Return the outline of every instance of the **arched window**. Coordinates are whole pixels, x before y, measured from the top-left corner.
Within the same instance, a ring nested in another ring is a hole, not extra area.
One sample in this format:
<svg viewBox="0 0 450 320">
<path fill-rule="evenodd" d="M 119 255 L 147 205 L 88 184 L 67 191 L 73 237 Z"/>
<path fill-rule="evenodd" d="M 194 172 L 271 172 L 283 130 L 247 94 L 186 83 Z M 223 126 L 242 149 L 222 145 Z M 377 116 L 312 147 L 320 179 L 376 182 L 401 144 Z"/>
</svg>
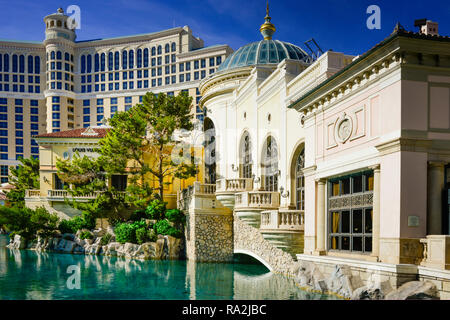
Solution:
<svg viewBox="0 0 450 320">
<path fill-rule="evenodd" d="M 157 53 L 158 55 L 162 54 L 162 47 L 160 44 L 157 48 Z"/>
<path fill-rule="evenodd" d="M 18 70 L 18 57 L 15 53 L 12 57 L 12 72 L 17 72 Z"/>
<path fill-rule="evenodd" d="M 156 48 L 154 47 L 152 47 L 151 51 L 151 55 L 154 56 L 156 55 Z"/>
<path fill-rule="evenodd" d="M 35 74 L 40 74 L 40 58 L 39 56 L 35 56 L 35 64 L 34 62 L 35 66 L 34 66 L 35 68 Z"/>
<path fill-rule="evenodd" d="M 62 23 L 59 19 L 57 22 L 57 27 L 62 27 Z"/>
<path fill-rule="evenodd" d="M 303 171 L 304 167 L 304 155 L 305 157 L 304 151 L 304 147 L 296 159 L 295 170 L 295 193 L 296 209 L 299 210 L 304 210 L 305 204 L 305 194 L 304 192 L 305 188 L 305 184 Z"/>
<path fill-rule="evenodd" d="M 98 72 L 99 71 L 100 63 L 100 58 L 98 53 L 96 53 L 94 57 L 94 68 L 95 72 Z"/>
<path fill-rule="evenodd" d="M 62 59 L 62 55 L 61 51 L 57 51 L 56 56 L 57 59 L 60 60 Z"/>
<path fill-rule="evenodd" d="M 50 56 L 52 61 L 53 60 L 55 59 L 55 53 L 56 52 L 52 51 Z"/>
<path fill-rule="evenodd" d="M 210 118 L 205 118 L 204 122 L 205 144 L 206 145 L 205 152 L 205 182 L 213 185 L 216 181 L 216 156 L 215 151 L 216 147 L 215 136 L 215 128 L 214 124 Z"/>
<path fill-rule="evenodd" d="M 119 70 L 120 62 L 119 60 L 120 56 L 119 52 L 117 50 L 114 54 L 114 70 Z"/>
<path fill-rule="evenodd" d="M 137 52 L 137 65 L 136 63 L 137 68 L 141 68 L 142 66 L 142 49 L 138 49 Z"/>
<path fill-rule="evenodd" d="M 9 56 L 8 54 L 4 54 L 4 67 L 3 65 L 4 69 L 3 67 L 4 72 L 9 72 Z"/>
<path fill-rule="evenodd" d="M 105 71 L 105 60 L 106 58 L 105 53 L 102 53 L 101 56 L 101 71 Z"/>
<path fill-rule="evenodd" d="M 28 73 L 33 73 L 34 69 L 33 71 L 33 56 L 29 55 L 27 59 L 28 60 L 28 64 L 27 69 Z"/>
<path fill-rule="evenodd" d="M 54 22 L 53 19 L 50 23 L 50 27 L 53 27 L 54 26 Z"/>
<path fill-rule="evenodd" d="M 25 59 L 24 55 L 20 55 L 19 58 L 19 72 L 21 73 L 25 73 Z"/>
<path fill-rule="evenodd" d="M 85 72 L 90 73 L 92 72 L 92 57 L 89 53 L 89 55 L 87 55 L 87 71 Z"/>
<path fill-rule="evenodd" d="M 145 48 L 143 52 L 143 64 L 145 68 L 148 67 L 149 57 L 149 52 L 148 48 Z"/>
<path fill-rule="evenodd" d="M 131 70 L 134 66 L 134 52 L 135 51 L 131 50 L 129 52 L 129 67 Z"/>
<path fill-rule="evenodd" d="M 125 49 L 122 53 L 122 69 L 126 69 L 128 68 L 127 57 L 127 52 Z"/>
<path fill-rule="evenodd" d="M 86 69 L 86 57 L 87 56 L 83 55 L 81 57 L 81 73 L 85 73 Z"/>
<path fill-rule="evenodd" d="M 242 137 L 240 147 L 240 176 L 243 178 L 252 178 L 252 165 L 251 146 L 251 142 L 249 133 L 246 131 Z"/>
<path fill-rule="evenodd" d="M 109 71 L 113 70 L 113 54 L 114 53 L 110 52 L 108 54 L 108 69 Z"/>
<path fill-rule="evenodd" d="M 174 41 L 171 45 L 171 51 L 174 52 L 176 51 L 176 44 Z"/>
<path fill-rule="evenodd" d="M 170 46 L 171 45 L 167 44 L 165 46 L 165 53 L 169 53 L 170 51 Z"/>
<path fill-rule="evenodd" d="M 70 61 L 70 54 L 67 52 L 66 51 L 64 55 L 65 57 L 65 61 Z"/>
<path fill-rule="evenodd" d="M 266 141 L 264 146 L 261 165 L 262 167 L 262 172 L 264 184 L 264 191 L 278 191 L 278 151 L 277 144 L 275 140 L 272 136 L 269 136 Z"/>
</svg>

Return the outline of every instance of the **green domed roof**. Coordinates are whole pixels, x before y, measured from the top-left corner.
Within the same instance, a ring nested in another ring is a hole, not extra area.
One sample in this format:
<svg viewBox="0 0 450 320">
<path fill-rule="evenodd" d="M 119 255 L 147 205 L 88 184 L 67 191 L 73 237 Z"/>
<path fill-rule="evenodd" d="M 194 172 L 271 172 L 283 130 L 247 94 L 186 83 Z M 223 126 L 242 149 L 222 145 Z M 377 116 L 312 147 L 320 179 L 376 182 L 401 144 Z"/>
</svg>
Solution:
<svg viewBox="0 0 450 320">
<path fill-rule="evenodd" d="M 229 56 L 227 58 L 218 68 L 217 72 L 253 65 L 272 64 L 277 64 L 287 58 L 288 59 L 299 60 L 307 62 L 310 57 L 299 47 L 289 43 L 276 40 L 261 40 L 261 41 L 248 44 L 242 47 Z"/>
</svg>

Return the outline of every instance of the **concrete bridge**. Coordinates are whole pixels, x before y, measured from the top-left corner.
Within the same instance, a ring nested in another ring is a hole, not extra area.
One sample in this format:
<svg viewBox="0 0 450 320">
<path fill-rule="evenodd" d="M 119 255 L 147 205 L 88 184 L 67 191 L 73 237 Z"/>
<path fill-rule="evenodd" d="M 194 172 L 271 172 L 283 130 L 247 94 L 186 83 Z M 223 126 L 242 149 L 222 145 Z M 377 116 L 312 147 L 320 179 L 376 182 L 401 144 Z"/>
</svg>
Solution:
<svg viewBox="0 0 450 320">
<path fill-rule="evenodd" d="M 295 255 L 303 252 L 303 227 L 304 223 L 303 212 L 297 210 L 279 209 L 279 192 L 273 192 L 246 190 L 250 188 L 250 179 L 224 179 L 225 181 L 219 180 L 217 185 L 195 183 L 192 187 L 184 190 L 178 194 L 178 208 L 184 210 L 188 214 L 186 235 L 187 245 L 187 259 L 197 261 L 220 262 L 231 262 L 236 254 L 249 256 L 257 260 L 272 272 L 290 275 L 294 273 Z"/>
</svg>

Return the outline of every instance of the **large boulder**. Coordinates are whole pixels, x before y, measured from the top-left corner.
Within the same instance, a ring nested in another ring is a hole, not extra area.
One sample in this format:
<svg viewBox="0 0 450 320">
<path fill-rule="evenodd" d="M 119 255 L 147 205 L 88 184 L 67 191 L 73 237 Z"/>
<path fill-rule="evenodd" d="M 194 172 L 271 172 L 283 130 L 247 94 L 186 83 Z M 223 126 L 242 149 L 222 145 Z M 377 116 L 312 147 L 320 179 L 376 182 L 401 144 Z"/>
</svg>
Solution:
<svg viewBox="0 0 450 320">
<path fill-rule="evenodd" d="M 350 267 L 345 265 L 336 265 L 332 273 L 327 281 L 328 290 L 337 293 L 337 294 L 346 298 L 351 298 L 355 290 L 363 286 L 364 284 L 359 276 L 354 276 L 352 275 Z"/>
<path fill-rule="evenodd" d="M 135 258 L 142 259 L 151 259 L 155 258 L 157 250 L 157 243 L 155 242 L 145 242 L 147 243 L 143 243 L 135 253 Z"/>
<path fill-rule="evenodd" d="M 66 253 L 72 253 L 74 249 L 77 245 L 74 241 L 63 239 L 61 239 L 55 249 L 56 251 L 60 251 Z"/>
<path fill-rule="evenodd" d="M 388 280 L 382 281 L 380 275 L 376 273 L 372 273 L 369 277 L 367 281 L 367 285 L 358 288 L 354 290 L 351 299 L 354 300 L 381 300 L 385 299 L 386 295 L 390 293 L 393 289 L 389 281 Z"/>
<path fill-rule="evenodd" d="M 314 263 L 302 261 L 298 265 L 298 272 L 296 280 L 299 285 L 303 287 L 307 287 L 323 292 L 327 291 L 327 285 L 325 277 Z"/>
<path fill-rule="evenodd" d="M 19 235 L 15 235 L 13 239 L 10 240 L 10 244 L 7 247 L 11 249 L 25 249 L 27 245 L 27 242 L 25 238 Z"/>
<path fill-rule="evenodd" d="M 116 256 L 118 255 L 117 251 L 120 249 L 121 245 L 119 242 L 110 242 L 106 247 L 104 251 L 105 251 L 104 254 L 107 255 L 112 256 Z"/>
<path fill-rule="evenodd" d="M 182 253 L 184 248 L 184 243 L 183 239 L 179 239 L 171 236 L 165 236 L 166 243 L 168 251 L 167 258 L 170 259 L 180 259 Z"/>
<path fill-rule="evenodd" d="M 158 235 L 158 238 L 156 242 L 156 246 L 155 259 L 165 259 L 167 255 L 167 251 L 165 249 L 166 245 L 166 241 L 163 235 Z"/>
<path fill-rule="evenodd" d="M 421 282 L 423 281 L 411 281 L 404 284 L 397 289 L 393 291 L 386 295 L 386 300 L 410 300 L 414 299 L 421 300 L 435 300 L 439 299 L 439 293 L 434 283 L 427 281 Z"/>
</svg>

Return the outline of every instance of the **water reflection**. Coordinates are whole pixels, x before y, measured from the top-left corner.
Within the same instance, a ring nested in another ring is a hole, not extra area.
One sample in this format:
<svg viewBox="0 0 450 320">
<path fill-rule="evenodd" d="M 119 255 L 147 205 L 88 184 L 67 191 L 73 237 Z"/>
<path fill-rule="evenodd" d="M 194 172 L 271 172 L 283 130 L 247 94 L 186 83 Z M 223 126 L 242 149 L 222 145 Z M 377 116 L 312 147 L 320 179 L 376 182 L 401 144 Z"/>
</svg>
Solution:
<svg viewBox="0 0 450 320">
<path fill-rule="evenodd" d="M 195 263 L 191 261 L 143 261 L 101 256 L 61 254 L 23 250 L 9 250 L 4 247 L 8 242 L 0 235 L 0 299 L 39 299 L 43 300 L 60 299 L 183 299 L 318 299 L 324 296 L 304 292 L 297 287 L 293 281 L 278 275 L 267 273 L 264 267 L 260 265 L 201 263 Z M 66 283 L 70 275 L 66 270 L 71 265 L 79 266 L 81 273 L 81 289 L 68 290 Z"/>
</svg>

